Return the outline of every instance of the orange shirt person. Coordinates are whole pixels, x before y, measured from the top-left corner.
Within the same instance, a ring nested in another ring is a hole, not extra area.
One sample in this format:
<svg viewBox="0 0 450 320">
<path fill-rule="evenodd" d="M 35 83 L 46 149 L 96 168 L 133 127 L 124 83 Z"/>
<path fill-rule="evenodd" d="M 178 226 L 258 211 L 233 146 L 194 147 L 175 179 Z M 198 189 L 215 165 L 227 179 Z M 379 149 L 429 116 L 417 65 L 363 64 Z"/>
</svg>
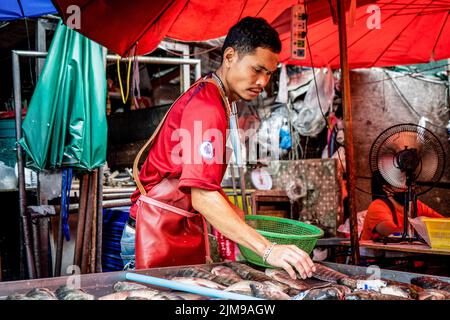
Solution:
<svg viewBox="0 0 450 320">
<path fill-rule="evenodd" d="M 369 206 L 364 222 L 363 230 L 361 236 L 361 240 L 376 240 L 383 237 L 388 236 L 394 233 L 403 233 L 404 227 L 404 209 L 403 205 L 404 201 L 405 193 L 398 193 L 388 196 L 383 186 L 388 183 L 383 179 L 379 173 L 374 173 L 372 180 L 372 192 L 374 201 Z M 417 216 L 422 216 L 434 218 L 441 218 L 444 217 L 417 199 Z M 393 209 L 392 211 L 388 203 L 390 201 Z"/>
</svg>

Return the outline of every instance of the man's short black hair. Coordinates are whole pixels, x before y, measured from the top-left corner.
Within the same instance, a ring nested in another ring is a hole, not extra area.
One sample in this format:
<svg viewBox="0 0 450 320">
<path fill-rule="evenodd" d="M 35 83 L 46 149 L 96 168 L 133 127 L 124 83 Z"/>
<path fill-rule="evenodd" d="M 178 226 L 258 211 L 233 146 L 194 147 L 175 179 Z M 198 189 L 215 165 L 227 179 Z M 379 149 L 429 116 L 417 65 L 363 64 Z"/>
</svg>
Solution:
<svg viewBox="0 0 450 320">
<path fill-rule="evenodd" d="M 263 18 L 250 17 L 246 17 L 242 19 L 230 29 L 227 35 L 222 48 L 222 59 L 225 50 L 230 46 L 240 53 L 249 54 L 254 52 L 258 47 L 268 49 L 277 54 L 281 52 L 281 43 L 278 32 Z"/>
</svg>

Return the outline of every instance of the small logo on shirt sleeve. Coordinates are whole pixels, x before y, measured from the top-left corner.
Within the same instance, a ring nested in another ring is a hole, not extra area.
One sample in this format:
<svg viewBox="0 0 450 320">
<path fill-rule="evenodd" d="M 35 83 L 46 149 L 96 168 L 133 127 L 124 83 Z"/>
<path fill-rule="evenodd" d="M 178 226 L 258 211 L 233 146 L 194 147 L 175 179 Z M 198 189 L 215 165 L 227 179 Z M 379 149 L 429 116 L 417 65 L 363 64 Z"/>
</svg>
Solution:
<svg viewBox="0 0 450 320">
<path fill-rule="evenodd" d="M 201 144 L 200 149 L 200 155 L 205 159 L 210 160 L 213 158 L 214 152 L 212 144 L 210 141 L 205 141 Z"/>
</svg>

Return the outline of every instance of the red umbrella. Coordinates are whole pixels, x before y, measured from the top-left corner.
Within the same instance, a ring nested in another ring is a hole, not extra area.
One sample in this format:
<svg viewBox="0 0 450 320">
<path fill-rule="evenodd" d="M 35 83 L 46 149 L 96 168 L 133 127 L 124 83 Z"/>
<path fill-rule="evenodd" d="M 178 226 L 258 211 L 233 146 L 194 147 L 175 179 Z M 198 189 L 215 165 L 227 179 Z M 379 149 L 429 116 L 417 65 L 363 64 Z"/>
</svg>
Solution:
<svg viewBox="0 0 450 320">
<path fill-rule="evenodd" d="M 225 35 L 230 27 L 245 16 L 260 16 L 271 22 L 287 8 L 297 3 L 296 0 L 189 0 L 135 0 L 131 1 L 115 0 L 103 1 L 81 0 L 52 0 L 66 24 L 74 21 L 78 18 L 73 10 L 75 4 L 80 10 L 79 21 L 81 27 L 78 31 L 89 38 L 101 44 L 116 53 L 123 56 L 132 53 L 132 48 L 137 44 L 135 54 L 140 55 L 148 53 L 154 50 L 165 36 L 184 41 L 201 41 L 217 38 Z"/>
<path fill-rule="evenodd" d="M 261 16 L 270 22 L 279 32 L 284 47 L 279 59 L 285 63 L 310 66 L 311 60 L 308 51 L 305 60 L 290 60 L 290 7 L 300 2 L 295 0 L 171 0 L 137 0 L 131 1 L 115 0 L 103 1 L 81 0 L 52 0 L 65 21 L 73 15 L 66 13 L 68 6 L 77 5 L 81 10 L 79 32 L 121 55 L 132 54 L 131 48 L 137 43 L 136 55 L 152 52 L 165 36 L 182 41 L 202 41 L 216 38 L 226 35 L 228 29 L 242 17 L 249 16 Z M 398 65 L 405 64 L 423 63 L 450 57 L 450 23 L 448 18 L 450 7 L 450 0 L 357 0 L 354 16 L 355 24 L 347 27 L 349 59 L 350 68 Z M 339 55 L 338 26 L 333 23 L 331 5 L 335 0 L 307 0 L 308 24 L 308 37 L 315 67 L 324 66 L 339 67 Z M 367 12 L 369 5 L 376 5 L 380 10 L 380 29 L 369 29 L 367 25 L 377 13 Z M 348 8 L 351 0 L 345 0 Z"/>
<path fill-rule="evenodd" d="M 353 26 L 348 23 L 347 27 L 349 68 L 364 68 L 422 63 L 443 59 L 450 57 L 450 1 L 430 0 L 380 0 L 378 1 L 357 1 Z M 333 68 L 339 68 L 339 43 L 338 26 L 333 23 L 329 7 L 325 6 L 320 7 L 311 5 L 306 7 L 309 15 L 308 32 L 308 38 L 313 59 L 314 66 L 319 67 L 329 65 Z M 271 24 L 279 31 L 283 46 L 283 51 L 280 56 L 281 61 L 290 64 L 311 66 L 310 54 L 307 50 L 306 60 L 290 60 L 290 10 L 288 9 Z M 376 23 L 377 14 L 380 18 L 379 30 Z"/>
</svg>

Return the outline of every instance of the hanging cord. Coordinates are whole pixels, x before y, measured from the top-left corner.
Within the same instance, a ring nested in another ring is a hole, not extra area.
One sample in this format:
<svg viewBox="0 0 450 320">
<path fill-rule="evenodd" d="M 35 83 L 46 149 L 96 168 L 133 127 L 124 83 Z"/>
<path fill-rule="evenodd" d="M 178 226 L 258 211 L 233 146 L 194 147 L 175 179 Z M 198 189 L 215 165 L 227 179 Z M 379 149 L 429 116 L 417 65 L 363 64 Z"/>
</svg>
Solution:
<svg viewBox="0 0 450 320">
<path fill-rule="evenodd" d="M 61 202 L 61 208 L 60 219 L 62 219 L 62 230 L 66 239 L 66 241 L 70 241 L 70 231 L 68 221 L 68 215 L 70 203 L 70 194 L 72 179 L 72 168 L 66 168 L 62 170 L 62 179 Z"/>
<path fill-rule="evenodd" d="M 118 56 L 117 61 L 117 69 L 119 84 L 121 92 L 121 94 L 122 100 L 124 105 L 128 99 L 130 91 L 130 80 L 131 68 L 132 62 L 130 58 L 128 58 L 129 61 L 127 75 L 127 89 L 126 96 L 124 96 L 123 88 L 120 71 L 120 56 Z"/>
</svg>

